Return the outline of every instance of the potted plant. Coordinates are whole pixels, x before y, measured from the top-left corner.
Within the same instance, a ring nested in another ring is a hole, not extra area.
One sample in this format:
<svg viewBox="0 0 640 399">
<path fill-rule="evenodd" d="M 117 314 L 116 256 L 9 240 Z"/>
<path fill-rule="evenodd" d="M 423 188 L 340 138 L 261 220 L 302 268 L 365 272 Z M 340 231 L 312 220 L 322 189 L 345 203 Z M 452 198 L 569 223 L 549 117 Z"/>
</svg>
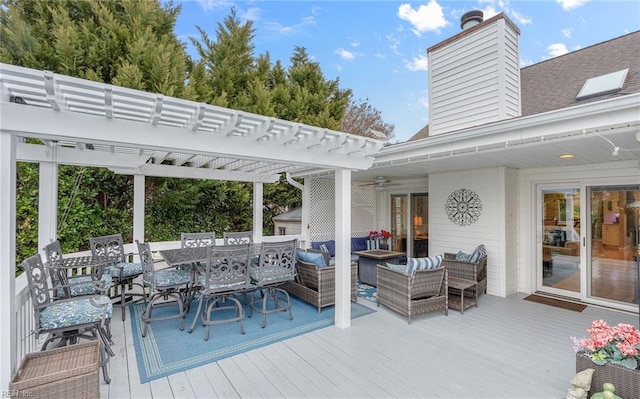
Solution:
<svg viewBox="0 0 640 399">
<path fill-rule="evenodd" d="M 616 394 L 624 398 L 631 398 L 637 396 L 637 388 L 640 384 L 640 355 L 639 351 L 640 341 L 640 331 L 633 325 L 621 323 L 615 326 L 609 326 L 604 320 L 594 320 L 587 330 L 589 337 L 573 338 L 576 355 L 576 373 L 591 367 L 595 370 L 591 382 L 590 394 L 602 389 L 604 383 L 612 383 L 616 388 Z"/>
</svg>

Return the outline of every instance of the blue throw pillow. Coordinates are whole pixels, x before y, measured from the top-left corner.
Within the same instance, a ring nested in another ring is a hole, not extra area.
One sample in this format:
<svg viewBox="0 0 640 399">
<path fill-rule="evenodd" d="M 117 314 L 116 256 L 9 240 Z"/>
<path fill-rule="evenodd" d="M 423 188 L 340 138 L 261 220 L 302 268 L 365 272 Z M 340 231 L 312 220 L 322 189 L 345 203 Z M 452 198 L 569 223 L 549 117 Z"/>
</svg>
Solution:
<svg viewBox="0 0 640 399">
<path fill-rule="evenodd" d="M 321 251 L 329 253 L 329 250 L 326 244 L 321 244 L 319 248 Z"/>
<path fill-rule="evenodd" d="M 315 264 L 317 267 L 321 268 L 326 267 L 325 259 L 323 254 L 319 253 L 301 251 L 297 251 L 297 258 L 302 261 Z"/>
<path fill-rule="evenodd" d="M 322 250 L 321 247 L 323 244 L 328 250 L 330 257 L 334 257 L 335 255 L 335 243 L 332 239 L 328 241 L 318 242 L 312 242 L 312 244 L 311 245 L 313 249 Z"/>
<path fill-rule="evenodd" d="M 386 266 L 391 269 L 402 273 L 406 273 L 407 266 L 405 265 L 389 263 L 386 263 Z"/>
<path fill-rule="evenodd" d="M 473 263 L 479 261 L 482 257 L 486 256 L 486 251 L 485 247 L 481 243 L 474 251 L 469 261 Z"/>
<path fill-rule="evenodd" d="M 440 267 L 443 259 L 443 254 L 434 257 L 416 258 L 408 258 L 406 270 L 407 270 L 407 274 L 411 274 L 417 270 L 423 270 L 434 269 Z"/>
<path fill-rule="evenodd" d="M 458 251 L 457 256 L 456 254 L 455 260 L 467 262 L 469 262 L 473 254 L 468 254 L 461 251 Z"/>
<path fill-rule="evenodd" d="M 358 251 L 367 250 L 367 243 L 368 237 L 355 237 L 351 239 L 352 251 L 353 252 Z"/>
</svg>

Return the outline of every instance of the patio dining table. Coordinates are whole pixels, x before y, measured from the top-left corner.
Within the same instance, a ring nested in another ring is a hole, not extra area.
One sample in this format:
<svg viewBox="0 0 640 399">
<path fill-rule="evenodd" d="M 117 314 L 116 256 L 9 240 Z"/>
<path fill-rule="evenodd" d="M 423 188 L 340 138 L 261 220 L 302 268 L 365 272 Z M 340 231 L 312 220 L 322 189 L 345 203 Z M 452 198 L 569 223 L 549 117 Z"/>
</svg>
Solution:
<svg viewBox="0 0 640 399">
<path fill-rule="evenodd" d="M 111 261 L 99 259 L 97 259 L 90 255 L 85 256 L 65 257 L 52 262 L 47 265 L 51 271 L 56 273 L 59 282 L 65 286 L 65 296 L 70 296 L 69 288 L 70 284 L 70 277 L 80 276 L 71 274 L 70 273 L 79 269 L 89 269 L 90 273 L 85 275 L 91 276 L 92 281 L 100 281 L 102 277 L 105 267 L 111 264 Z"/>
</svg>

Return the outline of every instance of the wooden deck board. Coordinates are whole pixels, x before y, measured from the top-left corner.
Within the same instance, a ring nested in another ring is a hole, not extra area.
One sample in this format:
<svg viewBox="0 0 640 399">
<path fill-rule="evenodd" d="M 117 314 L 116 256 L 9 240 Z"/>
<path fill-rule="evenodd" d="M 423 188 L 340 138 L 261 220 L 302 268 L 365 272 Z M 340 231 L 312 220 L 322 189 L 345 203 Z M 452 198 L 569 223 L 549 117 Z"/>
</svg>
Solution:
<svg viewBox="0 0 640 399">
<path fill-rule="evenodd" d="M 122 324 L 118 310 L 112 323 L 116 356 L 110 360 L 111 385 L 101 383 L 101 397 L 106 398 L 241 398 L 394 397 L 401 398 L 436 397 L 459 398 L 493 398 L 497 397 L 534 398 L 564 397 L 575 372 L 575 361 L 571 337 L 583 337 L 592 320 L 603 319 L 612 325 L 621 322 L 638 325 L 637 315 L 590 306 L 580 313 L 522 300 L 524 293 L 505 298 L 483 295 L 480 299 L 480 307 L 467 309 L 463 315 L 452 309 L 448 315 L 434 314 L 417 317 L 409 326 L 406 319 L 384 307 L 376 308 L 374 303 L 363 300 L 359 302 L 377 309 L 375 314 L 353 319 L 351 328 L 341 329 L 333 326 L 144 384 L 140 384 L 129 318 Z"/>
</svg>

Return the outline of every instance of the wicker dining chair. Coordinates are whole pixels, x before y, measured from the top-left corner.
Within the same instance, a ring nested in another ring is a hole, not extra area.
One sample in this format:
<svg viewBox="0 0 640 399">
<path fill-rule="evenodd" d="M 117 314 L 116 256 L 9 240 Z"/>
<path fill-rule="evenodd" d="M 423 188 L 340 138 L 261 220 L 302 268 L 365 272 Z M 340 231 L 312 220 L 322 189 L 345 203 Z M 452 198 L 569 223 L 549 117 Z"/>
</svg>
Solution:
<svg viewBox="0 0 640 399">
<path fill-rule="evenodd" d="M 184 330 L 184 320 L 185 316 L 188 311 L 187 297 L 184 293 L 189 291 L 193 280 L 191 271 L 182 269 L 170 268 L 159 270 L 155 270 L 155 268 L 149 243 L 141 243 L 136 239 L 136 245 L 137 245 L 143 270 L 143 285 L 149 289 L 145 310 L 142 316 L 142 321 L 144 324 L 142 334 L 143 338 L 147 335 L 149 324 L 154 321 L 167 320 L 176 318 L 180 319 L 180 330 Z M 155 318 L 151 315 L 154 309 L 158 309 L 164 307 L 177 307 L 177 313 Z M 168 298 L 174 299 L 168 302 Z"/>
<path fill-rule="evenodd" d="M 224 245 L 240 245 L 253 244 L 253 231 L 244 231 L 242 232 L 223 232 Z"/>
<path fill-rule="evenodd" d="M 409 274 L 378 264 L 377 269 L 377 306 L 384 305 L 406 317 L 410 325 L 413 316 L 436 312 L 443 312 L 448 316 L 448 279 L 447 269 L 443 267 L 417 270 Z"/>
<path fill-rule="evenodd" d="M 134 297 L 145 300 L 144 286 L 140 283 L 133 281 L 138 277 L 142 275 L 142 264 L 127 261 L 128 255 L 124 250 L 123 239 L 121 234 L 114 234 L 96 237 L 90 237 L 90 247 L 94 258 L 112 262 L 111 266 L 106 266 L 105 271 L 111 274 L 114 281 L 114 285 L 119 287 L 120 291 L 120 298 L 116 305 L 122 309 L 122 319 L 124 322 L 126 315 L 126 306 L 130 303 L 134 302 Z M 127 292 L 127 288 L 136 285 L 142 289 L 141 293 L 132 292 L 132 291 Z"/>
<path fill-rule="evenodd" d="M 249 318 L 254 311 L 262 315 L 262 327 L 266 328 L 266 316 L 271 313 L 289 311 L 289 320 L 293 319 L 289 294 L 282 286 L 287 282 L 295 280 L 295 269 L 297 245 L 297 239 L 280 242 L 261 242 L 260 256 L 257 265 L 251 265 L 251 281 L 255 288 L 251 295 Z M 261 302 L 260 307 L 255 302 Z"/>
<path fill-rule="evenodd" d="M 245 312 L 242 304 L 234 295 L 238 293 L 243 293 L 251 289 L 250 269 L 251 245 L 247 245 L 219 246 L 212 246 L 208 248 L 207 259 L 205 270 L 200 272 L 198 279 L 198 285 L 201 289 L 197 311 L 189 331 L 191 334 L 199 318 L 206 328 L 205 341 L 209 338 L 211 325 L 239 322 L 241 334 L 245 333 L 243 322 Z M 213 313 L 222 314 L 232 313 L 231 318 L 213 317 Z M 231 302 L 230 306 L 225 304 Z"/>
<path fill-rule="evenodd" d="M 107 366 L 109 359 L 109 353 L 113 353 L 110 348 L 110 340 L 105 328 L 112 315 L 113 308 L 110 298 L 105 295 L 91 295 L 72 297 L 64 299 L 54 299 L 55 293 L 60 287 L 50 287 L 47 276 L 47 270 L 39 253 L 22 262 L 27 278 L 35 320 L 35 329 L 36 339 L 41 334 L 48 334 L 41 348 L 44 352 L 50 344 L 55 342 L 55 348 L 77 343 L 80 339 L 101 340 L 101 362 L 105 383 L 110 383 Z M 99 283 L 95 281 L 96 287 Z"/>
</svg>

